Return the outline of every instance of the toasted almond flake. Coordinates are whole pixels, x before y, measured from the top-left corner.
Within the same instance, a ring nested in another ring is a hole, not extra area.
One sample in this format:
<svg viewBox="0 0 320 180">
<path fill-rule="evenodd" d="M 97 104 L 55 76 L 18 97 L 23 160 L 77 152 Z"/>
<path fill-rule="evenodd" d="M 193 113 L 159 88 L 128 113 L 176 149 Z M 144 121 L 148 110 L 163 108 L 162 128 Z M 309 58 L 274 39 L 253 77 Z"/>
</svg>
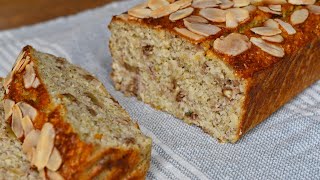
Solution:
<svg viewBox="0 0 320 180">
<path fill-rule="evenodd" d="M 164 6 L 155 10 L 151 12 L 151 17 L 156 18 L 160 18 L 168 15 L 177 11 L 178 9 L 179 11 L 180 6 L 174 3 L 172 4 L 170 4 L 166 6 Z"/>
<path fill-rule="evenodd" d="M 244 22 L 248 20 L 249 20 L 250 16 L 249 11 L 245 9 L 241 8 L 232 8 L 230 9 L 225 10 L 229 12 L 230 12 L 234 15 L 238 22 Z"/>
<path fill-rule="evenodd" d="M 241 9 L 245 9 L 250 13 L 256 11 L 257 7 L 253 5 L 248 5 L 250 6 L 246 6 Z"/>
<path fill-rule="evenodd" d="M 140 3 L 129 9 L 143 9 L 148 7 L 148 1 L 146 2 Z"/>
<path fill-rule="evenodd" d="M 175 26 L 174 30 L 180 34 L 182 34 L 182 35 L 187 37 L 193 40 L 197 40 L 196 41 L 200 40 L 204 38 L 205 37 L 194 33 L 190 31 L 185 28 L 176 28 Z"/>
<path fill-rule="evenodd" d="M 312 13 L 318 15 L 320 15 L 320 6 L 316 5 L 307 5 L 307 7 L 310 11 Z"/>
<path fill-rule="evenodd" d="M 295 5 L 311 5 L 315 3 L 317 1 L 315 0 L 288 0 L 288 3 Z"/>
<path fill-rule="evenodd" d="M 201 9 L 205 8 L 218 7 L 221 2 L 220 1 L 212 0 L 202 0 L 198 1 L 193 1 L 192 6 L 192 7 L 197 8 L 201 8 Z"/>
<path fill-rule="evenodd" d="M 274 11 L 269 8 L 265 6 L 258 6 L 258 9 L 264 12 L 274 14 L 279 15 L 283 14 L 280 12 Z"/>
<path fill-rule="evenodd" d="M 38 78 L 36 77 L 33 83 L 32 82 L 32 87 L 35 88 L 37 88 L 40 84 L 40 82 Z"/>
<path fill-rule="evenodd" d="M 292 24 L 294 25 L 303 23 L 304 22 L 305 22 L 309 15 L 309 11 L 306 9 L 301 9 L 294 11 L 291 15 L 290 19 Z"/>
<path fill-rule="evenodd" d="M 148 7 L 153 10 L 155 10 L 164 6 L 166 6 L 170 4 L 168 1 L 164 0 L 148 0 Z"/>
<path fill-rule="evenodd" d="M 12 111 L 12 119 L 11 126 L 12 130 L 16 136 L 17 138 L 21 138 L 23 136 L 23 132 L 22 121 L 21 123 L 22 119 L 22 114 L 19 107 L 20 106 L 14 105 Z"/>
<path fill-rule="evenodd" d="M 255 33 L 260 35 L 267 36 L 273 36 L 281 33 L 282 32 L 281 30 L 277 28 L 267 27 L 254 27 L 256 28 L 251 28 L 250 30 Z"/>
<path fill-rule="evenodd" d="M 207 36 L 214 35 L 221 31 L 222 30 L 218 27 L 214 25 L 210 24 L 195 23 L 191 23 L 187 21 L 184 21 L 184 25 L 191 31 L 200 35 Z"/>
<path fill-rule="evenodd" d="M 226 17 L 226 27 L 229 28 L 236 28 L 238 26 L 238 22 L 236 18 L 233 13 L 229 12 L 227 12 Z"/>
<path fill-rule="evenodd" d="M 270 5 L 268 6 L 271 10 L 275 11 L 277 11 L 281 12 L 281 5 Z"/>
<path fill-rule="evenodd" d="M 54 146 L 54 142 L 55 134 L 54 128 L 52 124 L 47 122 L 47 123 L 44 124 L 41 131 L 38 143 L 36 149 L 35 159 L 34 163 L 35 165 L 38 169 L 39 170 L 43 169 L 47 164 Z"/>
<path fill-rule="evenodd" d="M 30 64 L 29 63 L 26 67 L 26 71 L 24 75 L 23 76 L 24 83 L 24 87 L 27 89 L 31 87 L 33 82 L 34 82 L 36 76 L 33 66 Z"/>
<path fill-rule="evenodd" d="M 288 34 L 291 35 L 296 33 L 296 31 L 290 24 L 283 21 L 279 19 L 275 19 L 275 21 L 277 21 L 283 29 L 285 29 Z"/>
<path fill-rule="evenodd" d="M 273 56 L 278 57 L 283 57 L 285 53 L 284 54 L 284 49 L 281 47 L 277 46 L 273 44 L 268 43 L 261 39 L 262 38 L 251 37 L 250 40 L 251 42 L 262 50 Z"/>
<path fill-rule="evenodd" d="M 262 4 L 277 5 L 286 4 L 287 2 L 287 0 L 262 0 Z"/>
<path fill-rule="evenodd" d="M 30 63 L 30 56 L 26 56 L 25 60 L 24 58 L 23 60 L 24 60 L 21 66 L 18 70 L 18 72 L 21 72 L 25 69 L 26 65 Z"/>
<path fill-rule="evenodd" d="M 13 72 L 9 72 L 7 76 L 6 75 L 6 79 L 5 77 L 3 81 L 3 86 L 5 89 L 5 93 L 8 94 L 9 92 L 9 88 L 11 81 L 12 83 L 13 77 Z"/>
<path fill-rule="evenodd" d="M 178 9 L 182 9 L 187 7 L 191 5 L 192 1 L 193 0 L 179 0 L 173 3 L 174 4 L 175 4 L 179 6 L 180 8 Z"/>
<path fill-rule="evenodd" d="M 3 100 L 3 104 L 5 115 L 5 120 L 8 120 L 9 118 L 12 114 L 13 107 L 15 104 L 15 102 L 13 100 L 9 99 L 5 99 Z"/>
<path fill-rule="evenodd" d="M 18 56 L 16 60 L 16 62 L 12 71 L 14 73 L 21 67 L 22 63 L 21 62 L 26 52 L 25 51 L 21 51 Z"/>
<path fill-rule="evenodd" d="M 52 171 L 48 170 L 47 173 L 47 177 L 48 175 L 49 180 L 64 180 L 64 178 L 57 172 Z"/>
<path fill-rule="evenodd" d="M 206 9 L 201 9 L 199 12 L 200 15 L 205 18 L 213 22 L 225 22 L 226 11 L 224 10 L 219 9 L 215 8 L 204 8 Z"/>
<path fill-rule="evenodd" d="M 31 159 L 31 163 L 30 161 L 31 166 L 34 166 L 35 164 L 36 150 L 35 146 L 34 148 L 33 146 L 32 149 L 30 153 L 29 152 Z"/>
<path fill-rule="evenodd" d="M 217 38 L 214 42 L 214 49 L 219 52 L 224 54 L 232 56 L 236 56 L 244 52 L 250 48 L 251 46 L 251 44 L 247 36 L 237 33 L 232 33 L 225 37 L 223 37 Z"/>
<path fill-rule="evenodd" d="M 171 3 L 175 2 L 175 0 L 166 0 L 170 3 Z"/>
<path fill-rule="evenodd" d="M 22 126 L 24 133 L 25 136 L 31 131 L 34 129 L 33 124 L 29 116 L 24 116 L 26 117 L 23 117 L 21 122 L 22 124 Z"/>
<path fill-rule="evenodd" d="M 191 15 L 194 10 L 192 7 L 188 7 L 190 8 L 183 9 L 173 13 L 169 16 L 169 19 L 172 21 L 176 21 L 184 18 L 190 15 Z"/>
<path fill-rule="evenodd" d="M 32 154 L 32 148 L 35 148 L 39 140 L 40 135 L 40 131 L 38 130 L 33 130 L 29 132 L 26 136 L 23 142 L 22 147 L 22 151 L 27 154 L 29 153 Z"/>
<path fill-rule="evenodd" d="M 266 41 L 280 43 L 284 41 L 284 38 L 280 35 L 276 35 L 274 36 L 264 36 L 260 37 L 264 40 L 268 40 Z"/>
<path fill-rule="evenodd" d="M 234 7 L 241 7 L 248 6 L 250 4 L 250 0 L 233 0 L 234 4 Z"/>
<path fill-rule="evenodd" d="M 135 8 L 128 10 L 128 14 L 131 16 L 132 16 L 143 19 L 144 18 L 149 18 L 151 15 L 152 11 L 149 9 L 145 8 L 137 9 L 139 8 Z"/>
<path fill-rule="evenodd" d="M 185 20 L 192 23 L 194 22 L 195 23 L 209 23 L 207 22 L 209 21 L 204 18 L 200 16 L 192 15 L 186 18 L 183 19 Z"/>
<path fill-rule="evenodd" d="M 279 24 L 274 20 L 272 19 L 268 19 L 268 20 L 264 22 L 264 26 L 269 27 L 275 28 L 279 28 Z"/>
<path fill-rule="evenodd" d="M 58 150 L 56 150 L 58 149 L 54 147 L 54 148 L 50 156 L 48 163 L 47 163 L 46 167 L 52 171 L 57 171 L 60 167 L 62 163 L 62 158 Z"/>
<path fill-rule="evenodd" d="M 20 107 L 20 108 L 22 112 L 23 116 L 23 117 L 28 116 L 30 117 L 32 121 L 34 121 L 37 115 L 38 114 L 36 109 L 32 106 L 24 102 L 20 102 L 16 104 Z"/>
<path fill-rule="evenodd" d="M 229 0 L 221 0 L 221 4 L 219 4 L 219 7 L 222 9 L 227 9 L 231 8 L 234 4 L 234 2 Z"/>
</svg>

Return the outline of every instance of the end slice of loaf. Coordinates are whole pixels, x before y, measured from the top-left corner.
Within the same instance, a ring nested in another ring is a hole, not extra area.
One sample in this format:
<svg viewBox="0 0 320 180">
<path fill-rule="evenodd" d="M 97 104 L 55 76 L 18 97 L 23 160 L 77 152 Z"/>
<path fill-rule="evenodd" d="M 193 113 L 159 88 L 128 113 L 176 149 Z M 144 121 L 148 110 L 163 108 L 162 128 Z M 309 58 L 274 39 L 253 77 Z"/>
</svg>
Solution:
<svg viewBox="0 0 320 180">
<path fill-rule="evenodd" d="M 187 0 L 165 1 L 155 0 L 140 4 L 120 15 L 114 16 L 109 26 L 111 33 L 109 45 L 113 60 L 112 69 L 112 77 L 115 87 L 129 95 L 133 95 L 156 108 L 167 112 L 189 123 L 200 127 L 207 133 L 223 142 L 236 142 L 241 136 L 260 123 L 301 91 L 316 81 L 320 79 L 320 25 L 320 1 L 304 2 L 294 0 L 290 1 L 246 1 L 246 3 L 230 2 Z M 268 2 L 279 8 L 275 12 L 269 9 Z"/>
<path fill-rule="evenodd" d="M 5 118 L 3 104 L 2 100 L 3 100 L 4 91 L 2 83 L 2 78 L 0 78 L 0 148 L 0 179 L 12 179 L 31 180 L 42 179 L 39 173 L 33 169 L 27 159 L 26 155 L 22 151 L 22 143 L 16 138 L 8 124 L 5 122 Z"/>
<path fill-rule="evenodd" d="M 26 46 L 20 54 L 13 69 L 5 79 L 4 84 L 5 93 L 4 98 L 5 120 L 10 126 L 15 136 L 23 142 L 23 150 L 32 167 L 43 173 L 50 179 L 62 178 L 67 179 L 91 179 L 96 177 L 106 179 L 143 179 L 149 167 L 151 152 L 151 139 L 142 134 L 137 123 L 130 120 L 128 113 L 112 98 L 100 81 L 84 70 L 67 62 L 65 59 L 37 51 L 30 46 Z"/>
</svg>

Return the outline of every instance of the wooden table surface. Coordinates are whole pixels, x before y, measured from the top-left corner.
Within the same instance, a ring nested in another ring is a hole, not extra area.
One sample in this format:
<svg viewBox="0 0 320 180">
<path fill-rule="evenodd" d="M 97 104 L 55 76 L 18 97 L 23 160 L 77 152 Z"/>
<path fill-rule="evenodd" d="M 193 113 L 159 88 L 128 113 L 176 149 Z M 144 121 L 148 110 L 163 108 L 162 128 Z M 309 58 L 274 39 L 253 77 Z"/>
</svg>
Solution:
<svg viewBox="0 0 320 180">
<path fill-rule="evenodd" d="M 104 5 L 113 1 L 120 1 L 118 0 L 0 0 L 0 30 L 9 29 L 19 27 L 24 25 L 28 25 L 37 23 L 52 19 L 60 16 L 64 16 L 73 14 L 89 9 L 97 7 Z"/>
</svg>

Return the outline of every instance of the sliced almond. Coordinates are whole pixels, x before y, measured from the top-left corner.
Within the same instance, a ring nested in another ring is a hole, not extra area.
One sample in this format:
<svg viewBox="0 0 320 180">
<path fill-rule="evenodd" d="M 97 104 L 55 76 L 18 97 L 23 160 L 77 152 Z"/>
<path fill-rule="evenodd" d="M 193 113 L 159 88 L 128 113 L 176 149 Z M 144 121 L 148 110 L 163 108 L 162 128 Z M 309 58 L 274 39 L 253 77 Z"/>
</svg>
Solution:
<svg viewBox="0 0 320 180">
<path fill-rule="evenodd" d="M 225 15 L 226 17 L 226 11 L 224 10 L 219 9 L 215 8 L 204 8 L 206 9 L 201 9 L 199 12 L 200 15 L 205 18 L 213 22 L 225 22 L 226 20 Z"/>
<path fill-rule="evenodd" d="M 184 25 L 191 31 L 200 35 L 207 36 L 214 35 L 221 31 L 222 30 L 218 27 L 214 25 L 210 24 L 195 23 L 191 23 L 187 21 L 184 21 Z"/>
<path fill-rule="evenodd" d="M 22 151 L 27 154 L 30 153 L 31 153 L 33 146 L 34 148 L 36 147 L 39 140 L 40 134 L 40 132 L 41 131 L 33 129 L 35 130 L 30 131 L 26 136 L 23 142 L 22 147 Z"/>
<path fill-rule="evenodd" d="M 275 19 L 275 21 L 277 21 L 283 29 L 285 29 L 288 34 L 291 35 L 296 33 L 296 31 L 290 24 L 283 21 L 279 19 Z"/>
<path fill-rule="evenodd" d="M 183 19 L 191 23 L 209 23 L 207 22 L 209 21 L 204 18 L 200 16 L 190 15 L 192 16 L 190 16 L 186 18 Z"/>
<path fill-rule="evenodd" d="M 155 10 L 164 6 L 166 6 L 170 4 L 167 0 L 148 0 L 148 6 L 150 9 Z"/>
<path fill-rule="evenodd" d="M 249 20 L 250 16 L 249 11 L 245 9 L 241 8 L 232 8 L 230 9 L 225 10 L 229 12 L 230 12 L 234 15 L 238 22 L 244 22 L 248 20 Z"/>
<path fill-rule="evenodd" d="M 14 67 L 12 71 L 14 73 L 21 67 L 22 63 L 23 62 L 21 62 L 26 52 L 25 51 L 21 51 L 23 52 L 20 52 L 16 60 L 15 66 Z"/>
<path fill-rule="evenodd" d="M 227 12 L 226 17 L 226 27 L 229 28 L 236 28 L 238 26 L 238 22 L 236 18 L 233 13 L 229 12 Z"/>
<path fill-rule="evenodd" d="M 23 62 L 21 66 L 18 70 L 18 72 L 21 72 L 25 69 L 26 65 L 30 63 L 30 57 L 28 56 L 27 55 Z"/>
<path fill-rule="evenodd" d="M 233 0 L 234 3 L 234 7 L 244 7 L 249 5 L 250 4 L 250 0 Z"/>
<path fill-rule="evenodd" d="M 288 3 L 295 5 L 311 5 L 315 3 L 317 1 L 315 0 L 288 0 Z"/>
<path fill-rule="evenodd" d="M 190 8 L 183 9 L 173 13 L 169 16 L 169 19 L 172 21 L 176 21 L 184 18 L 190 15 L 191 15 L 194 10 L 192 7 L 188 7 Z"/>
<path fill-rule="evenodd" d="M 251 46 L 251 44 L 247 36 L 237 33 L 232 33 L 228 35 L 229 36 L 217 38 L 214 42 L 214 49 L 219 52 L 224 54 L 232 56 L 236 56 L 244 52 L 250 48 Z"/>
<path fill-rule="evenodd" d="M 262 38 L 251 37 L 250 40 L 251 42 L 262 50 L 273 56 L 278 57 L 283 57 L 285 55 L 284 50 L 282 47 L 277 46 L 273 44 L 268 43 L 261 39 Z"/>
<path fill-rule="evenodd" d="M 29 116 L 25 116 L 24 118 L 23 116 L 21 123 L 22 123 L 22 127 L 24 132 L 25 137 L 30 131 L 32 131 L 34 128 L 33 124 Z"/>
<path fill-rule="evenodd" d="M 23 116 L 23 117 L 28 116 L 30 117 L 32 121 L 34 121 L 38 113 L 36 109 L 32 106 L 24 102 L 20 102 L 16 104 L 20 107 L 20 108 L 22 112 Z"/>
<path fill-rule="evenodd" d="M 264 26 L 269 27 L 275 28 L 279 28 L 279 24 L 274 20 L 272 19 L 268 19 L 268 20 L 264 22 Z"/>
<path fill-rule="evenodd" d="M 200 40 L 204 38 L 205 37 L 194 33 L 190 31 L 185 28 L 176 28 L 175 26 L 174 30 L 180 34 L 181 34 L 186 37 L 187 37 L 193 40 L 197 40 L 196 41 Z"/>
<path fill-rule="evenodd" d="M 35 88 L 37 88 L 40 84 L 40 82 L 38 78 L 36 77 L 33 83 L 32 82 L 32 87 Z"/>
<path fill-rule="evenodd" d="M 287 0 L 262 0 L 262 4 L 277 5 L 286 4 L 287 2 Z"/>
<path fill-rule="evenodd" d="M 257 7 L 253 5 L 249 5 L 249 6 L 242 7 L 242 9 L 246 9 L 249 13 L 256 11 Z"/>
<path fill-rule="evenodd" d="M 9 72 L 7 76 L 6 75 L 6 79 L 5 77 L 3 81 L 3 86 L 5 89 L 5 93 L 8 94 L 9 92 L 9 88 L 11 81 L 12 83 L 13 77 L 13 72 Z"/>
<path fill-rule="evenodd" d="M 309 11 L 306 9 L 301 9 L 294 11 L 291 15 L 290 19 L 292 24 L 294 25 L 303 23 L 304 22 L 305 22 L 309 15 Z"/>
<path fill-rule="evenodd" d="M 214 0 L 199 0 L 197 1 L 193 1 L 192 6 L 192 7 L 197 8 L 201 8 L 201 9 L 205 8 L 218 7 L 221 2 L 217 0 L 218 1 Z"/>
<path fill-rule="evenodd" d="M 280 43 L 284 41 L 284 38 L 280 35 L 276 35 L 274 36 L 264 36 L 260 37 L 264 40 L 268 40 L 266 41 Z"/>
<path fill-rule="evenodd" d="M 151 17 L 156 18 L 160 18 L 168 15 L 175 12 L 180 9 L 180 6 L 178 4 L 172 3 L 174 4 L 170 4 L 166 6 L 161 7 L 151 12 Z"/>
<path fill-rule="evenodd" d="M 27 154 L 30 154 L 31 160 L 30 164 L 32 165 L 30 166 L 34 166 L 35 164 L 36 152 L 36 148 L 34 147 L 32 147 L 31 152 Z"/>
<path fill-rule="evenodd" d="M 132 16 L 143 19 L 143 18 L 147 18 L 151 17 L 151 12 L 153 12 L 149 9 L 145 8 L 138 9 L 140 8 L 134 8 L 129 10 L 128 9 L 128 13 L 131 17 Z"/>
<path fill-rule="evenodd" d="M 281 12 L 281 5 L 270 5 L 268 6 L 271 10 L 275 11 L 277 11 Z"/>
<path fill-rule="evenodd" d="M 176 1 L 172 4 L 175 4 L 179 6 L 180 8 L 178 9 L 182 9 L 187 7 L 191 5 L 192 1 L 193 0 L 180 0 Z"/>
<path fill-rule="evenodd" d="M 143 9 L 148 7 L 148 2 L 149 1 L 138 4 L 131 8 L 129 9 Z"/>
<path fill-rule="evenodd" d="M 54 142 L 55 134 L 54 128 L 52 124 L 47 122 L 47 123 L 44 124 L 41 131 L 38 143 L 36 149 L 34 164 L 38 169 L 39 170 L 43 169 L 47 164 L 49 160 L 50 156 L 54 146 Z"/>
<path fill-rule="evenodd" d="M 17 138 L 21 138 L 23 135 L 22 118 L 22 114 L 18 105 L 14 105 L 12 111 L 12 119 L 11 126 L 12 130 L 16 136 Z"/>
<path fill-rule="evenodd" d="M 265 6 L 258 6 L 258 9 L 264 12 L 274 14 L 279 15 L 283 14 L 280 12 L 274 11 L 269 8 Z"/>
<path fill-rule="evenodd" d="M 227 9 L 231 8 L 234 4 L 234 2 L 229 0 L 221 0 L 221 4 L 219 4 L 219 7 L 222 9 Z"/>
<path fill-rule="evenodd" d="M 277 28 L 267 27 L 254 27 L 256 28 L 251 28 L 250 30 L 255 33 L 260 35 L 267 36 L 273 36 L 281 33 L 282 32 L 281 30 Z"/>
<path fill-rule="evenodd" d="M 54 148 L 51 154 L 48 162 L 46 166 L 46 167 L 52 171 L 57 171 L 60 167 L 62 163 L 62 158 L 57 148 Z"/>
<path fill-rule="evenodd" d="M 57 172 L 52 171 L 48 170 L 47 173 L 47 177 L 48 175 L 49 180 L 64 180 L 64 178 Z"/>
<path fill-rule="evenodd" d="M 318 15 L 320 15 L 320 6 L 316 5 L 307 5 L 307 7 L 310 11 L 312 13 Z"/>
<path fill-rule="evenodd" d="M 33 66 L 30 64 L 29 63 L 26 67 L 26 71 L 24 75 L 23 76 L 24 83 L 24 87 L 27 89 L 31 87 L 33 82 L 34 82 L 36 76 Z"/>
<path fill-rule="evenodd" d="M 3 104 L 5 115 L 5 120 L 8 120 L 9 118 L 12 114 L 13 107 L 15 104 L 15 102 L 13 100 L 9 99 L 5 99 L 3 100 Z"/>
</svg>

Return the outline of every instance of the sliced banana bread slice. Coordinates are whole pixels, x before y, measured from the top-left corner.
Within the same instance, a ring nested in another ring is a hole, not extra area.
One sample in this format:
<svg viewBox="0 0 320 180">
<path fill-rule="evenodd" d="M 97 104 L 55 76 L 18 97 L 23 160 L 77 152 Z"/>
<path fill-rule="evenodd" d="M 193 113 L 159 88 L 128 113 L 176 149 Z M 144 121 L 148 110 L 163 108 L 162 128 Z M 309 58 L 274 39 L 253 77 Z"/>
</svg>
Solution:
<svg viewBox="0 0 320 180">
<path fill-rule="evenodd" d="M 42 179 L 39 173 L 33 169 L 32 169 L 30 164 L 27 159 L 26 155 L 22 151 L 22 144 L 15 136 L 8 125 L 5 121 L 4 115 L 4 111 L 2 99 L 3 99 L 4 91 L 2 84 L 2 78 L 0 78 L 0 148 L 0 160 L 1 158 L 0 165 L 0 179 L 16 179 L 27 180 Z"/>
<path fill-rule="evenodd" d="M 67 62 L 65 59 L 56 57 L 52 55 L 39 52 L 27 45 L 20 54 L 13 69 L 4 81 L 5 94 L 4 98 L 5 120 L 11 127 L 16 137 L 23 141 L 23 150 L 32 166 L 45 173 L 46 177 L 70 179 L 90 179 L 96 177 L 107 179 L 144 179 L 149 166 L 151 153 L 151 139 L 142 134 L 137 123 L 131 121 L 129 116 L 111 96 L 97 79 L 84 70 Z"/>
<path fill-rule="evenodd" d="M 111 33 L 109 45 L 113 60 L 112 69 L 112 78 L 116 88 L 129 95 L 133 95 L 156 108 L 170 113 L 186 122 L 200 127 L 207 133 L 223 142 L 235 142 L 244 134 L 264 120 L 283 105 L 308 86 L 320 79 L 320 45 L 320 5 L 320 1 L 279 0 L 235 1 L 195 0 L 146 0 L 146 1 L 113 18 L 109 26 Z"/>
</svg>

